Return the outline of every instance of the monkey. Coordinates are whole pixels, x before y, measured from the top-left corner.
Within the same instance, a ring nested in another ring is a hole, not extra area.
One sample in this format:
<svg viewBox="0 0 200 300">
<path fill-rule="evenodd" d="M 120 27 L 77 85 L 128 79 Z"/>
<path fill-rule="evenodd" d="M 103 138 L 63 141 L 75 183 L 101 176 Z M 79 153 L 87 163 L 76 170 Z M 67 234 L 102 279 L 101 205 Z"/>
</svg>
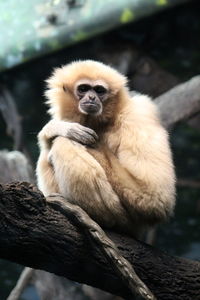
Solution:
<svg viewBox="0 0 200 300">
<path fill-rule="evenodd" d="M 140 94 L 131 95 L 127 85 L 127 78 L 122 74 L 113 68 L 100 62 L 91 60 L 79 60 L 55 69 L 47 82 L 47 89 L 45 93 L 51 119 L 38 134 L 40 153 L 36 169 L 38 185 L 41 191 L 47 196 L 53 193 L 59 193 L 72 203 L 77 205 L 86 211 L 91 218 L 104 228 L 127 234 L 139 238 L 148 228 L 166 220 L 173 214 L 175 203 L 175 174 L 172 156 L 169 144 L 168 133 L 162 126 L 157 107 L 148 96 Z"/>
</svg>

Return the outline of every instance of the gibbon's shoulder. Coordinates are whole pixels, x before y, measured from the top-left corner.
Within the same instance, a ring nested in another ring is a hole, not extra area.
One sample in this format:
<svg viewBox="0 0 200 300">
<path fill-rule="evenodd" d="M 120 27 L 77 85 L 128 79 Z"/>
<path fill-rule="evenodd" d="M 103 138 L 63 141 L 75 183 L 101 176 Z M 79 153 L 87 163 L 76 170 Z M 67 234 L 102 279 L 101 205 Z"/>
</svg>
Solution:
<svg viewBox="0 0 200 300">
<path fill-rule="evenodd" d="M 131 95 L 129 105 L 130 103 L 130 110 L 134 117 L 151 119 L 155 121 L 159 121 L 160 119 L 158 108 L 156 105 L 149 96 L 145 95 L 136 92 L 132 92 Z"/>
</svg>

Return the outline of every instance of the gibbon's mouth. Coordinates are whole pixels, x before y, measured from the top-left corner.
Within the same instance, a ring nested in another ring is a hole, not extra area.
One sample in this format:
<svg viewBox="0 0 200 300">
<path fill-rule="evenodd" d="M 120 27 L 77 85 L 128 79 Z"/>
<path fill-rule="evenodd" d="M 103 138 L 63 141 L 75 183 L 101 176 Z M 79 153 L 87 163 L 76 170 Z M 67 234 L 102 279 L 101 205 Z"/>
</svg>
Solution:
<svg viewBox="0 0 200 300">
<path fill-rule="evenodd" d="M 85 114 L 99 115 L 101 113 L 101 109 L 100 105 L 99 105 L 95 103 L 91 102 L 87 101 L 89 102 L 83 102 L 85 103 L 80 105 L 81 111 Z"/>
</svg>

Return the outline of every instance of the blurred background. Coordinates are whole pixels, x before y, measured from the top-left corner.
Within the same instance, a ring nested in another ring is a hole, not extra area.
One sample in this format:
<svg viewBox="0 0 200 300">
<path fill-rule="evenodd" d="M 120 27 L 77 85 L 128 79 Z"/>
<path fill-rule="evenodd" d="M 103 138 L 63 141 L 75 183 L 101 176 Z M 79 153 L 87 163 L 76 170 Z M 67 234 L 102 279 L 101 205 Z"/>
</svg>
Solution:
<svg viewBox="0 0 200 300">
<path fill-rule="evenodd" d="M 38 156 L 37 133 L 49 119 L 44 102 L 45 79 L 49 76 L 54 68 L 77 59 L 95 59 L 110 64 L 128 76 L 130 89 L 145 93 L 155 98 L 178 84 L 200 73 L 200 2 L 196 0 L 185 1 L 181 0 L 95 0 L 70 0 L 66 1 L 34 0 L 9 0 L 5 1 L 0 0 L 0 120 L 0 150 L 6 149 L 11 150 L 16 149 L 24 152 L 34 167 Z M 153 242 L 155 246 L 166 251 L 170 254 L 200 260 L 200 114 L 191 120 L 186 120 L 175 125 L 170 131 L 170 136 L 177 176 L 177 203 L 175 217 L 168 223 L 159 227 Z M 18 279 L 23 267 L 0 259 L 0 300 L 6 299 Z M 20 300 L 38 300 L 39 296 L 33 286 L 29 285 L 21 296 Z M 9 112 L 13 103 L 17 114 L 16 122 L 23 130 L 16 132 L 16 126 L 11 125 L 13 116 L 5 113 L 5 106 Z M 16 137 L 20 133 L 20 142 Z M 85 296 L 79 299 L 89 299 Z"/>
</svg>

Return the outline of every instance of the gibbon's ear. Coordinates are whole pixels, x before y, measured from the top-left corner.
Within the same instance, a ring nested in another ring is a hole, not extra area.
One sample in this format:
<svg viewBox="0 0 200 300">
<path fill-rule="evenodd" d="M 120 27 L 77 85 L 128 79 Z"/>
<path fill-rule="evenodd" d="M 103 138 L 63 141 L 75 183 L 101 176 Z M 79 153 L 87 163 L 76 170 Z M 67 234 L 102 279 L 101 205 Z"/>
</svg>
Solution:
<svg viewBox="0 0 200 300">
<path fill-rule="evenodd" d="M 64 84 L 63 86 L 63 91 L 66 92 L 67 92 L 67 88 Z"/>
</svg>

